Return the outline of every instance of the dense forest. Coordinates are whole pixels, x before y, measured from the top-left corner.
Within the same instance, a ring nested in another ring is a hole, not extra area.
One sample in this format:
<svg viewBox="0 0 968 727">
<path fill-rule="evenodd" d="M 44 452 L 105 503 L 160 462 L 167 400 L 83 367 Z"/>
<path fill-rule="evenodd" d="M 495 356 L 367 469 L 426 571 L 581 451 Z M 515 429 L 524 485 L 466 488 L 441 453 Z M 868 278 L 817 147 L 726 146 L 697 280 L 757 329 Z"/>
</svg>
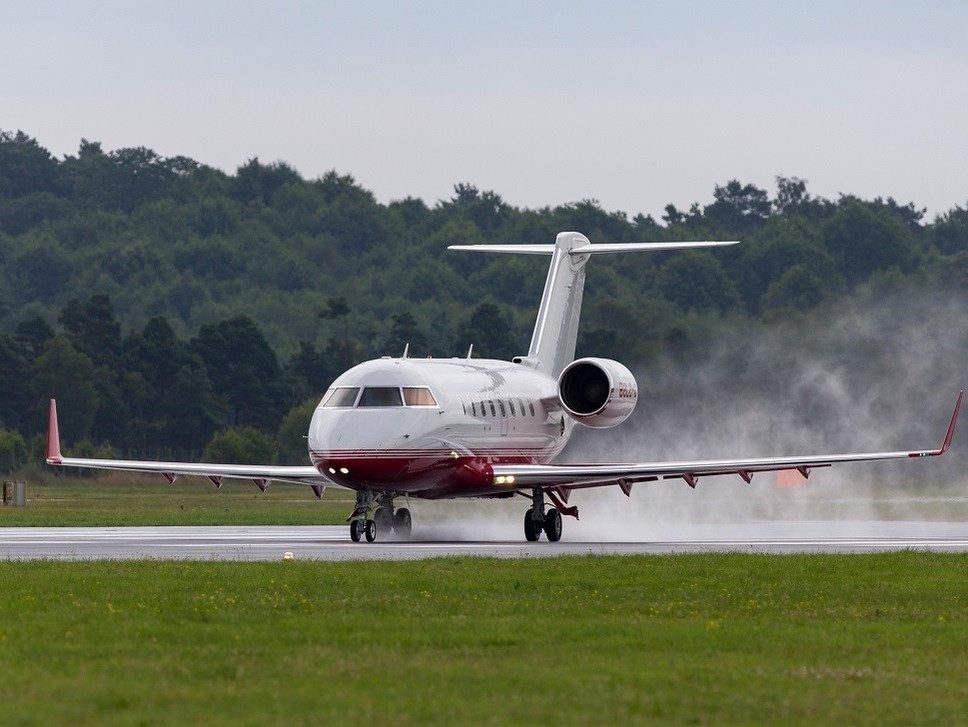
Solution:
<svg viewBox="0 0 968 727">
<path fill-rule="evenodd" d="M 457 356 L 473 342 L 475 355 L 504 358 L 525 352 L 545 273 L 543 258 L 469 255 L 446 251 L 447 244 L 483 242 L 549 242 L 561 230 L 579 230 L 594 242 L 742 239 L 743 245 L 716 251 L 618 256 L 589 265 L 579 351 L 635 363 L 702 354 L 702 338 L 719 325 L 746 320 L 780 324 L 797 316 L 824 315 L 864 293 L 918 286 L 968 288 L 968 204 L 929 219 L 916 204 L 843 195 L 834 200 L 813 196 L 802 179 L 778 177 L 774 193 L 733 179 L 714 186 L 711 202 L 679 209 L 669 204 L 660 219 L 605 210 L 593 199 L 537 209 L 519 208 L 468 183 L 456 184 L 452 197 L 430 204 L 414 197 L 382 204 L 350 176 L 332 171 L 308 181 L 286 163 L 249 160 L 230 175 L 185 157 L 164 158 L 145 147 L 105 151 L 99 143 L 82 140 L 76 154 L 57 159 L 25 132 L 0 132 L 0 471 L 18 467 L 41 452 L 46 400 L 55 395 L 60 403 L 63 434 L 77 452 L 112 451 L 129 455 L 303 461 L 305 425 L 314 401 L 340 371 L 367 357 L 400 353 L 407 342 L 413 355 Z"/>
</svg>

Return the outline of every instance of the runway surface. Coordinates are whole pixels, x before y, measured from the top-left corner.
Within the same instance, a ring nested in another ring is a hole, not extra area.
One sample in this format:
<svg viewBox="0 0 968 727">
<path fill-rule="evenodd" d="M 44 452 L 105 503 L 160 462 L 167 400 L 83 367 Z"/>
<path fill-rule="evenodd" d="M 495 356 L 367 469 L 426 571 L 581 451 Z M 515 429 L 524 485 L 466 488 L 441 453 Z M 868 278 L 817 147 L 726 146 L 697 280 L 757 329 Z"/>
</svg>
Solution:
<svg viewBox="0 0 968 727">
<path fill-rule="evenodd" d="M 426 537 L 408 542 L 351 543 L 345 526 L 249 526 L 82 528 L 0 528 L 0 559 L 124 559 L 279 560 L 289 551 L 297 559 L 340 560 L 352 559 L 397 560 L 459 555 L 502 557 L 542 557 L 583 554 L 659 554 L 697 552 L 796 553 L 862 553 L 913 549 L 929 551 L 968 552 L 968 523 L 913 521 L 837 521 L 783 522 L 779 521 L 688 526 L 674 537 L 643 539 L 637 542 L 582 542 L 565 539 L 558 543 L 502 541 L 434 541 Z"/>
</svg>

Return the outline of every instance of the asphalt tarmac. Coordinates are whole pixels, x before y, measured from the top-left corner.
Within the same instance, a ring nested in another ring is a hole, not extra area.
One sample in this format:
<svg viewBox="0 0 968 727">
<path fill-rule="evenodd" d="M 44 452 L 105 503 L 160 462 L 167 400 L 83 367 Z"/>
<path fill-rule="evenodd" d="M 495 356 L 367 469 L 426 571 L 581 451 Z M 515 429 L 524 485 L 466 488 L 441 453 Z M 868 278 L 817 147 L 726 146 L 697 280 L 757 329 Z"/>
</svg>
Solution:
<svg viewBox="0 0 968 727">
<path fill-rule="evenodd" d="M 558 543 L 540 542 L 432 540 L 433 534 L 415 531 L 416 539 L 406 542 L 351 543 L 346 526 L 267 526 L 48 528 L 35 527 L 0 528 L 0 559 L 80 559 L 281 560 L 288 551 L 296 559 L 337 560 L 357 559 L 378 560 L 400 560 L 445 556 L 544 557 L 585 554 L 660 554 L 698 552 L 793 553 L 866 553 L 911 549 L 927 551 L 968 552 L 968 523 L 920 521 L 831 521 L 787 522 L 772 521 L 694 526 L 675 538 L 643 539 L 636 542 L 587 542 L 565 539 Z"/>
</svg>

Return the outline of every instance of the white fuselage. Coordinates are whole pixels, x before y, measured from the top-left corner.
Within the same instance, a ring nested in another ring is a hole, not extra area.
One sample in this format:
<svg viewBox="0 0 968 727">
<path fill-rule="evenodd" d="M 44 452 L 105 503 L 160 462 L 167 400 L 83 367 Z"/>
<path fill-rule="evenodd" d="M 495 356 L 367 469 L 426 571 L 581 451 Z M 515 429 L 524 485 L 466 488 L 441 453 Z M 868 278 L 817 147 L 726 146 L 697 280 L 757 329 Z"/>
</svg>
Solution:
<svg viewBox="0 0 968 727">
<path fill-rule="evenodd" d="M 312 464 L 325 476 L 351 489 L 392 488 L 399 492 L 433 498 L 459 494 L 500 495 L 502 490 L 494 485 L 489 465 L 499 463 L 548 463 L 561 452 L 571 434 L 573 421 L 560 406 L 556 380 L 525 365 L 504 361 L 480 359 L 438 359 L 382 358 L 357 365 L 337 378 L 330 390 L 343 389 L 349 401 L 340 406 L 328 405 L 325 397 L 314 413 L 307 438 Z M 410 406 L 403 403 L 363 407 L 363 391 L 368 387 L 430 390 L 432 401 L 424 395 L 419 404 Z"/>
</svg>

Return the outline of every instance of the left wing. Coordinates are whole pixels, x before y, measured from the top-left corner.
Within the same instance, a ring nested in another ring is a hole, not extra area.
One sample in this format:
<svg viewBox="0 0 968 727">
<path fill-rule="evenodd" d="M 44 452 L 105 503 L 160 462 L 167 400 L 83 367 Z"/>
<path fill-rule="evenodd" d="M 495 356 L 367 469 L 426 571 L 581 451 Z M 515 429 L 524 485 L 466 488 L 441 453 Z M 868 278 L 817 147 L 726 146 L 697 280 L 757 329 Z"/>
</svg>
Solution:
<svg viewBox="0 0 968 727">
<path fill-rule="evenodd" d="M 661 479 L 681 479 L 694 489 L 700 477 L 735 474 L 749 483 L 756 472 L 787 470 L 797 470 L 806 478 L 811 469 L 845 463 L 940 456 L 946 453 L 950 447 L 964 394 L 961 390 L 940 448 L 924 450 L 802 456 L 729 460 L 711 460 L 647 463 L 603 464 L 523 465 L 492 465 L 495 484 L 516 488 L 542 488 L 561 495 L 566 502 L 568 492 L 572 489 L 619 485 L 628 496 L 633 483 L 655 481 Z"/>
<path fill-rule="evenodd" d="M 263 493 L 273 480 L 310 486 L 317 498 L 321 497 L 325 487 L 334 484 L 322 475 L 312 466 L 249 465 L 127 460 L 65 457 L 61 454 L 56 400 L 50 399 L 46 463 L 53 466 L 101 469 L 162 474 L 171 484 L 181 475 L 207 477 L 216 487 L 220 487 L 224 479 L 240 479 L 252 481 Z"/>
</svg>

